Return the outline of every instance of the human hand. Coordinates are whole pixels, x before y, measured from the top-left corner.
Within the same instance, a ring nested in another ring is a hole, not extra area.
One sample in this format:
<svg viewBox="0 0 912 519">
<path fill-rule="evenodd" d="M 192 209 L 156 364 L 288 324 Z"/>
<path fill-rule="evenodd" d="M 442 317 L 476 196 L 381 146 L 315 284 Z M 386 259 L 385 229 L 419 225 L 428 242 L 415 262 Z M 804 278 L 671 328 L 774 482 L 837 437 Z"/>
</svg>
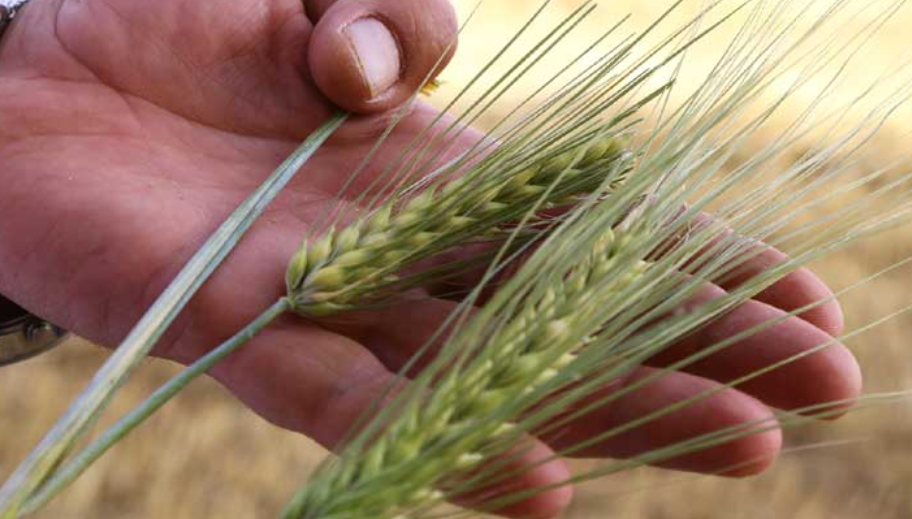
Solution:
<svg viewBox="0 0 912 519">
<path fill-rule="evenodd" d="M 219 3 L 164 0 L 152 4 L 135 0 L 34 0 L 7 34 L 0 53 L 0 291 L 31 311 L 101 344 L 115 346 L 208 234 L 304 137 L 332 113 L 334 104 L 367 116 L 350 123 L 322 149 L 191 304 L 155 352 L 187 364 L 251 320 L 282 293 L 284 268 L 309 223 L 337 204 L 334 195 L 383 130 L 390 111 L 417 89 L 455 36 L 455 18 L 446 0 L 400 2 L 327 0 L 232 0 Z M 357 316 L 341 329 L 293 319 L 271 328 L 214 370 L 213 375 L 256 411 L 278 425 L 305 433 L 332 448 L 454 307 L 450 301 L 431 299 Z M 770 407 L 792 408 L 855 397 L 861 388 L 857 365 L 845 348 L 836 345 L 741 387 L 729 390 L 587 451 L 590 456 L 628 456 L 723 427 L 770 416 Z M 673 373 L 577 423 L 570 433 L 536 446 L 528 459 L 546 457 L 553 448 L 642 415 L 822 343 L 842 330 L 838 306 L 831 304 L 789 320 L 681 373 Z M 655 367 L 776 316 L 829 295 L 828 289 L 809 271 L 799 271 L 655 361 Z M 765 467 L 781 446 L 778 432 L 772 430 L 667 463 L 673 468 L 709 472 L 750 460 L 737 474 L 753 473 Z M 375 164 L 391 161 L 437 114 L 420 105 L 402 122 Z M 570 497 L 567 489 L 551 491 L 505 511 L 514 515 L 554 515 Z M 564 464 L 554 461 L 525 476 L 523 485 L 547 484 L 566 477 Z M 354 59 L 345 27 L 369 54 L 385 58 L 369 66 Z M 755 272 L 783 259 L 773 250 L 752 262 Z M 467 132 L 452 151 L 472 145 L 480 135 Z M 395 35 L 385 37 L 376 20 L 387 22 Z M 637 379 L 654 368 L 644 367 L 629 379 Z M 363 70 L 371 71 L 374 87 L 364 80 Z M 707 291 L 707 297 L 720 294 L 727 286 Z"/>
</svg>

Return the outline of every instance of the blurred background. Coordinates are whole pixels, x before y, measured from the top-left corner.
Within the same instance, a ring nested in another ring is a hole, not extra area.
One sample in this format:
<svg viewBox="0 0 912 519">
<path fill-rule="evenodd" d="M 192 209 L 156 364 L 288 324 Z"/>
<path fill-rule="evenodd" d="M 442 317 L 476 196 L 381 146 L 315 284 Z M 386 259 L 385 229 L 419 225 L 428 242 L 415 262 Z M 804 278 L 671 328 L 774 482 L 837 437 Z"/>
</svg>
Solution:
<svg viewBox="0 0 912 519">
<path fill-rule="evenodd" d="M 273 427 L 237 403 L 216 383 L 201 380 L 108 455 L 38 518 L 127 518 L 273 517 L 326 452 L 305 438 Z M 912 518 L 912 407 L 907 403 L 861 410 L 837 422 L 802 427 L 787 433 L 787 450 L 778 464 L 764 476 L 734 481 L 643 468 L 581 486 L 568 518 L 632 518 L 667 519 L 800 517 L 804 519 Z M 60 350 L 18 366 L 0 370 L 0 475 L 8 474 L 65 408 L 105 358 L 105 351 L 76 339 Z M 528 0 L 487 0 L 464 31 L 457 59 L 443 76 L 445 83 L 433 101 L 443 104 L 539 5 Z M 901 315 L 848 341 L 862 363 L 869 393 L 912 389 L 912 316 Z M 912 228 L 907 227 L 859 244 L 812 265 L 835 289 L 843 288 L 912 254 Z M 912 303 L 912 272 L 908 268 L 877 279 L 842 297 L 850 331 Z M 542 67 L 543 73 L 553 69 L 629 12 L 631 28 L 643 28 L 666 9 L 668 1 L 616 0 L 605 3 Z M 912 13 L 906 8 L 871 43 L 873 51 L 841 86 L 850 93 L 864 86 L 901 57 L 908 44 Z M 882 130 L 873 150 L 857 167 L 859 174 L 901 160 L 909 140 L 904 111 Z M 174 365 L 151 359 L 115 402 L 107 416 L 119 416 L 175 372 Z M 706 45 L 694 49 L 680 82 L 699 81 L 732 31 L 723 30 Z M 489 126 L 536 83 L 534 75 L 477 123 Z M 674 14 L 668 28 L 691 17 L 702 2 L 694 1 Z M 555 20 L 578 3 L 558 0 L 547 17 Z M 463 21 L 469 18 L 475 1 L 457 0 Z M 757 150 L 775 133 L 775 126 L 754 136 Z M 798 99 L 813 99 L 817 84 L 798 91 Z M 750 156 L 750 147 L 741 152 L 743 160 Z M 591 462 L 577 462 L 581 469 Z"/>
</svg>

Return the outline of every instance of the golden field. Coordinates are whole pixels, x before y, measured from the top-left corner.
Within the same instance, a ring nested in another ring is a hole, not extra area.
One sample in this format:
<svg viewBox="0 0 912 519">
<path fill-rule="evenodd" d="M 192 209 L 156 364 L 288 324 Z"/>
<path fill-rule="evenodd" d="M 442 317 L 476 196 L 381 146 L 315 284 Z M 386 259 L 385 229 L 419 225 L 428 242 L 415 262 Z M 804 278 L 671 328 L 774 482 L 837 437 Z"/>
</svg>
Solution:
<svg viewBox="0 0 912 519">
<path fill-rule="evenodd" d="M 244 408 L 213 381 L 198 382 L 105 458 L 49 508 L 34 517 L 49 519 L 134 518 L 274 517 L 294 490 L 326 453 L 304 437 L 275 428 Z M 567 517 L 574 519 L 617 518 L 671 519 L 764 518 L 844 519 L 912 517 L 912 402 L 859 411 L 837 422 L 805 427 L 788 433 L 787 451 L 770 472 L 752 479 L 734 481 L 646 469 L 620 475 L 582 486 Z M 75 340 L 66 347 L 23 365 L 0 370 L 0 477 L 8 474 L 87 382 L 106 355 L 101 349 Z M 901 315 L 848 341 L 861 361 L 870 393 L 912 389 L 912 315 Z M 488 0 L 463 35 L 459 56 L 443 78 L 456 85 L 465 78 L 536 8 L 537 2 L 514 0 Z M 837 290 L 912 254 L 912 225 L 864 242 L 812 266 Z M 912 269 L 906 268 L 871 282 L 842 298 L 850 331 L 912 303 Z M 903 52 L 910 38 L 902 28 L 912 26 L 912 9 L 904 9 L 874 42 L 876 59 L 863 61 L 866 68 L 853 71 L 844 89 L 859 88 Z M 659 14 L 666 2 L 625 0 L 606 2 L 566 47 L 577 48 L 628 12 L 633 14 L 632 27 L 641 27 Z M 108 416 L 120 415 L 177 370 L 164 361 L 149 361 L 110 409 Z M 904 154 L 908 130 L 899 123 L 887 126 L 874 154 L 858 168 L 872 171 Z M 700 67 L 708 64 L 697 51 L 694 72 L 688 78 L 699 78 Z M 466 19 L 474 2 L 462 0 L 457 5 Z M 574 2 L 564 1 L 553 12 L 567 11 Z M 798 96 L 814 96 L 812 84 Z M 911 120 L 902 111 L 896 119 L 900 122 Z M 684 8 L 678 18 L 683 19 L 692 8 Z M 492 124 L 494 113 L 480 124 Z M 556 53 L 555 64 L 567 56 Z"/>
</svg>

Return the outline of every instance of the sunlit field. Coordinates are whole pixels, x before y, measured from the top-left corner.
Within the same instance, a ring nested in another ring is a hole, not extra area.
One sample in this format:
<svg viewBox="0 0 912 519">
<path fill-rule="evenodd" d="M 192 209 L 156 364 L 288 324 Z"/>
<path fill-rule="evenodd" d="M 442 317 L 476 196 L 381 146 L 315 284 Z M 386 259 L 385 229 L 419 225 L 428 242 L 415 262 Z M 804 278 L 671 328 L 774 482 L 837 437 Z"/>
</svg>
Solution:
<svg viewBox="0 0 912 519">
<path fill-rule="evenodd" d="M 273 517 L 326 453 L 305 437 L 275 428 L 242 406 L 217 384 L 207 379 L 195 384 L 125 442 L 112 451 L 38 518 L 134 518 Z M 580 487 L 568 519 L 625 518 L 671 519 L 800 517 L 804 519 L 912 518 L 912 402 L 862 410 L 838 421 L 807 426 L 788 432 L 786 452 L 769 473 L 737 481 L 641 468 Z M 0 369 L 0 477 L 9 473 L 84 386 L 105 357 L 105 351 L 75 339 L 65 347 L 20 366 Z M 432 102 L 441 103 L 462 86 L 536 8 L 539 2 L 520 0 L 487 0 L 464 30 L 457 59 L 443 76 L 443 86 Z M 869 393 L 912 389 L 912 315 L 902 314 L 847 341 L 862 363 Z M 912 254 L 912 224 L 817 262 L 813 268 L 838 291 Z M 912 267 L 876 279 L 841 297 L 850 331 L 912 304 Z M 644 27 L 665 9 L 666 1 L 609 0 L 540 68 L 551 71 L 630 12 L 630 29 Z M 912 9 L 905 9 L 877 37 L 872 57 L 859 64 L 839 91 L 850 93 L 865 86 L 881 72 L 900 66 L 911 38 Z M 912 120 L 912 113 L 901 112 L 872 146 L 877 150 L 856 166 L 859 175 L 902 159 L 912 138 L 903 123 Z M 121 414 L 177 370 L 173 365 L 151 359 L 110 409 L 109 418 Z M 712 65 L 708 54 L 733 34 L 724 29 L 705 45 L 695 48 L 678 82 L 685 89 Z M 493 125 L 504 111 L 524 97 L 541 77 L 533 74 L 477 123 L 483 127 Z M 546 17 L 555 20 L 577 3 L 561 0 Z M 702 2 L 694 0 L 672 17 L 680 22 L 694 13 Z M 470 17 L 475 0 L 458 0 L 462 20 Z M 809 85 L 798 92 L 798 100 L 813 99 L 818 85 Z M 775 134 L 775 127 L 754 136 L 758 147 Z M 748 160 L 751 151 L 745 149 L 734 160 Z M 827 102 L 844 103 L 849 98 L 835 96 Z"/>
</svg>

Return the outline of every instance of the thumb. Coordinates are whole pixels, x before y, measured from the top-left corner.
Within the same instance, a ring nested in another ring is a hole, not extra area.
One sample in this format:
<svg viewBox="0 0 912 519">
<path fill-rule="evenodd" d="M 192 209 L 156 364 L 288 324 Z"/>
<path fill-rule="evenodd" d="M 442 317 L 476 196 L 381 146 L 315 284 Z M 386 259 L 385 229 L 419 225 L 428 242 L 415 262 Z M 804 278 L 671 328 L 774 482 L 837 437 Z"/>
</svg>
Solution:
<svg viewBox="0 0 912 519">
<path fill-rule="evenodd" d="M 308 58 L 312 77 L 323 94 L 337 105 L 355 113 L 375 113 L 388 110 L 405 102 L 427 79 L 435 77 L 449 61 L 455 50 L 458 28 L 455 13 L 448 0 L 400 0 L 393 2 L 382 0 L 312 0 L 308 6 L 308 14 L 312 17 L 320 16 L 311 38 Z"/>
</svg>

